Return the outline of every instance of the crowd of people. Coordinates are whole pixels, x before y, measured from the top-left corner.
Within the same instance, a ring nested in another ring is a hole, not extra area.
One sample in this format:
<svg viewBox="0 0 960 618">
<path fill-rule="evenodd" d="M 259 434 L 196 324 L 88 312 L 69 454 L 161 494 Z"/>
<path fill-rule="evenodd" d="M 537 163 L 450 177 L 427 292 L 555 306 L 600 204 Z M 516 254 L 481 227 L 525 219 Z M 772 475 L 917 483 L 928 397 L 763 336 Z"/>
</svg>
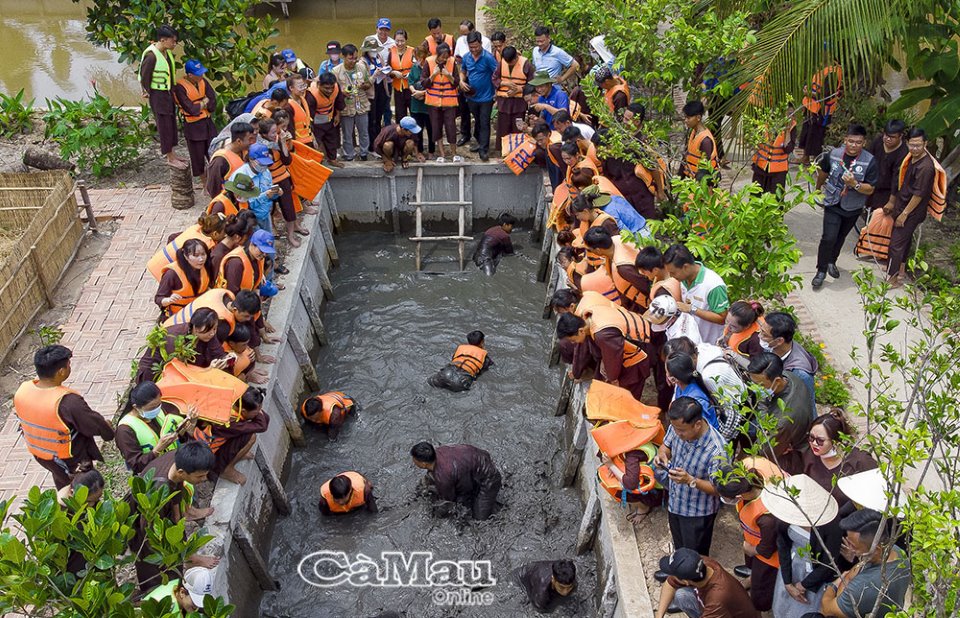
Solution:
<svg viewBox="0 0 960 618">
<path fill-rule="evenodd" d="M 551 42 L 548 28 L 536 28 L 536 46 L 526 58 L 500 31 L 487 38 L 464 20 L 457 40 L 432 18 L 424 41 L 412 48 L 407 33 L 383 17 L 360 47 L 331 41 L 316 73 L 290 49 L 270 57 L 263 93 L 247 102 L 251 107 L 219 132 L 212 120 L 217 96 L 200 60 L 187 60 L 179 80 L 173 55 L 178 33 L 165 25 L 141 58 L 141 85 L 157 120 L 162 151 L 172 166 L 187 168 L 174 152 L 179 108 L 192 169 L 212 199 L 196 225 L 170 236 L 146 267 L 159 283 L 155 300 L 166 340 L 140 357 L 126 412 L 115 428 L 66 386 L 73 353 L 61 344 L 43 347 L 35 356 L 36 379 L 24 382 L 13 399 L 27 448 L 51 475 L 64 500 L 83 485 L 92 504 L 101 499 L 104 483 L 92 462 L 104 460 L 95 439 L 114 440 L 129 470 L 176 494 L 161 514 L 171 521 L 203 519 L 213 512 L 193 505 L 194 486 L 210 478 L 241 484 L 247 480 L 237 469 L 270 423 L 263 409 L 265 366 L 276 361 L 261 346 L 276 341 L 262 303 L 285 288 L 274 276 L 287 272 L 274 258 L 274 214 L 279 216 L 291 247 L 310 233 L 298 218 L 317 211 L 297 189 L 296 155 L 334 166 L 375 153 L 386 172 L 431 154 L 460 163 L 457 148 L 470 144 L 484 162 L 495 149 L 518 174 L 534 163 L 544 168 L 554 192 L 548 223 L 555 233 L 561 282 L 552 298 L 558 348 L 572 380 L 592 380 L 587 408 L 600 449 L 600 483 L 638 522 L 653 508 L 665 508 L 675 551 L 660 562 L 661 598 L 656 618 L 675 611 L 698 616 L 753 617 L 770 610 L 778 617 L 879 615 L 903 605 L 909 577 L 908 562 L 881 518 L 886 491 L 870 453 L 849 448 L 854 433 L 840 410 L 817 411 L 814 388 L 818 362 L 796 339 L 798 323 L 788 311 L 767 312 L 757 300 L 730 298 L 723 278 L 679 242 L 662 249 L 641 243 L 669 188 L 668 165 L 655 153 L 646 164 L 598 154 L 611 128 L 598 121 L 580 85 L 581 63 Z M 835 263 L 857 217 L 867 213 L 866 234 L 881 234 L 876 221 L 887 218 L 889 280 L 899 284 L 913 231 L 929 214 L 942 214 L 945 180 L 922 131 L 892 120 L 868 148 L 865 128 L 851 124 L 843 144 L 818 159 L 817 188 L 823 190 L 824 221 L 813 288 L 841 275 Z M 417 443 L 410 452 L 440 499 L 466 503 L 477 520 L 495 515 L 502 476 L 489 453 L 474 446 Z M 140 593 L 173 600 L 184 611 L 199 606 L 216 558 L 193 556 L 182 576 L 152 564 L 147 532 L 151 523 L 140 516 L 132 544 Z M 693 99 L 682 108 L 688 140 L 677 174 L 718 185 L 725 157 L 703 101 Z M 534 562 L 516 573 L 535 608 L 545 610 L 569 595 L 576 584 L 572 560 Z M 492 365 L 482 332 L 473 330 L 429 384 L 461 393 Z M 613 120 L 642 140 L 645 109 L 609 62 L 590 70 Z M 377 510 L 373 482 L 357 471 L 345 471 L 319 487 L 321 515 Z M 797 130 L 792 122 L 753 156 L 754 181 L 773 193 L 786 183 Z M 223 415 L 169 401 L 163 391 L 177 371 L 235 393 Z M 335 439 L 360 405 L 345 392 L 311 394 L 300 406 L 300 415 Z M 843 89 L 822 95 L 831 67 L 812 82 L 800 142 L 805 157 L 822 149 L 823 131 Z M 744 565 L 724 565 L 710 557 L 717 514 L 723 503 L 735 505 L 743 532 Z M 482 236 L 473 261 L 491 275 L 502 256 L 512 254 L 513 217 L 506 214 Z M 188 361 L 171 359 L 181 353 L 186 335 L 194 342 Z M 490 146 L 493 108 L 496 112 L 496 142 Z M 69 568 L 87 568 L 78 554 Z"/>
</svg>

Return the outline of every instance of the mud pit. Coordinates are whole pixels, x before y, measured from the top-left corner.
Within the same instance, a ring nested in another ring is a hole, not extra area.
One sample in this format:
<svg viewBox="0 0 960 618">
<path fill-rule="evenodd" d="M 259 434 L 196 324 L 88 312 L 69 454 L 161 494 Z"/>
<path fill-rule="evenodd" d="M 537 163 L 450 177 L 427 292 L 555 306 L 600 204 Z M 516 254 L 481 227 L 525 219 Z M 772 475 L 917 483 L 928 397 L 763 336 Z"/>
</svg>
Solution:
<svg viewBox="0 0 960 618">
<path fill-rule="evenodd" d="M 559 370 L 547 368 L 551 323 L 540 320 L 544 289 L 535 282 L 536 249 L 516 230 L 513 239 L 526 245 L 520 256 L 504 258 L 495 277 L 482 276 L 470 263 L 462 274 L 448 258 L 457 252 L 452 242 L 427 255 L 426 273 L 413 273 L 413 244 L 387 234 L 354 234 L 338 237 L 341 265 L 333 274 L 335 295 L 323 317 L 331 343 L 320 351 L 317 368 L 323 390 L 343 390 L 360 401 L 363 410 L 348 422 L 337 442 L 329 442 L 323 433 L 306 428 L 308 447 L 293 451 L 286 489 L 293 503 L 293 514 L 277 521 L 270 556 L 270 570 L 282 586 L 281 592 L 265 594 L 259 614 L 272 617 L 369 616 L 391 609 L 407 616 L 536 616 L 511 574 L 512 570 L 529 561 L 571 556 L 582 509 L 576 491 L 556 487 L 562 460 L 562 419 L 552 416 L 559 387 Z M 423 587 L 314 587 L 301 580 L 297 566 L 306 555 L 323 550 L 363 554 L 379 563 L 381 551 L 432 551 L 435 560 L 488 560 L 497 583 L 482 590 L 493 594 L 489 607 L 434 604 L 435 589 Z M 416 492 L 424 473 L 412 465 L 408 449 L 421 439 L 437 444 L 470 443 L 489 451 L 504 477 L 497 511 L 488 522 L 472 522 L 465 507 L 435 501 Z M 481 377 L 469 392 L 456 394 L 430 387 L 425 379 L 445 364 L 467 332 L 482 329 L 495 366 Z M 360 512 L 334 518 L 320 516 L 317 506 L 320 483 L 347 469 L 361 472 L 374 483 L 380 514 Z M 578 590 L 552 614 L 559 616 L 592 615 L 595 610 L 595 566 L 592 554 L 576 558 Z"/>
</svg>

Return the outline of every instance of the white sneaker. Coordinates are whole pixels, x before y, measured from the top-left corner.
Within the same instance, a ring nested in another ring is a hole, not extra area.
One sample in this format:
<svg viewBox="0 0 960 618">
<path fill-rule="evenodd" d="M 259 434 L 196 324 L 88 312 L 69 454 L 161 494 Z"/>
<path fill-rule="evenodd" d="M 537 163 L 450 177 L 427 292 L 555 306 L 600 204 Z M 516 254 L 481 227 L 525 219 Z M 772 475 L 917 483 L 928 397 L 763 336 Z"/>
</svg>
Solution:
<svg viewBox="0 0 960 618">
<path fill-rule="evenodd" d="M 460 163 L 464 160 L 462 156 L 456 155 L 452 158 L 452 163 Z"/>
<path fill-rule="evenodd" d="M 443 156 L 439 156 L 436 158 L 436 162 L 439 163 L 445 163 L 446 161 L 446 160 Z"/>
</svg>

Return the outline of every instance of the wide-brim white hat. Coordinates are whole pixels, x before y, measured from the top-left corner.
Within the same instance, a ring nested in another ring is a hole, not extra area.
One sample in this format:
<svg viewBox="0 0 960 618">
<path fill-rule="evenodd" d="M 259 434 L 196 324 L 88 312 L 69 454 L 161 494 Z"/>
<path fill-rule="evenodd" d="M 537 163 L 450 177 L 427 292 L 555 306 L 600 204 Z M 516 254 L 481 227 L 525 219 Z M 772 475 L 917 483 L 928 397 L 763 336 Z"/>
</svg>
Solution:
<svg viewBox="0 0 960 618">
<path fill-rule="evenodd" d="M 838 504 L 835 498 L 812 478 L 804 474 L 796 474 L 783 481 L 766 485 L 760 494 L 760 500 L 770 513 L 779 520 L 789 524 L 801 526 L 817 526 L 829 523 L 835 519 L 838 513 Z"/>
<path fill-rule="evenodd" d="M 886 511 L 889 503 L 888 496 L 891 491 L 887 482 L 880 469 L 877 468 L 842 477 L 837 480 L 838 488 L 851 500 L 862 507 L 874 510 L 882 513 Z M 905 504 L 907 497 L 902 489 L 894 499 L 894 507 Z"/>
</svg>

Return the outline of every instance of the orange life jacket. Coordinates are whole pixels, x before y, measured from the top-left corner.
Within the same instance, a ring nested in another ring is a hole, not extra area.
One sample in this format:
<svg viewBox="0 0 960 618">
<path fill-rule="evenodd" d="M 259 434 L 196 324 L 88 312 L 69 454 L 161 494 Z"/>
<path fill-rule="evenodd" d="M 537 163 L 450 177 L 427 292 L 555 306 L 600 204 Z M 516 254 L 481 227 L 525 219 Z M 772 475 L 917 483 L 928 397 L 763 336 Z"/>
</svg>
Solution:
<svg viewBox="0 0 960 618">
<path fill-rule="evenodd" d="M 947 175 L 941 164 L 927 152 L 927 156 L 930 156 L 935 168 L 935 172 L 933 188 L 927 207 L 927 213 L 937 221 L 941 221 L 946 207 L 947 192 L 948 186 Z M 912 155 L 908 154 L 901 164 L 899 172 L 898 191 L 902 188 Z"/>
<path fill-rule="evenodd" d="M 549 144 L 558 144 L 562 143 L 562 136 L 558 131 L 552 130 L 549 139 Z M 558 160 L 554 155 L 550 148 L 548 146 L 547 150 L 547 154 L 550 162 L 559 167 L 563 164 L 562 160 Z"/>
<path fill-rule="evenodd" d="M 483 366 L 487 356 L 487 351 L 480 347 L 467 344 L 459 345 L 452 357 L 451 363 L 476 378 Z"/>
<path fill-rule="evenodd" d="M 312 120 L 309 115 L 309 109 L 305 100 L 297 101 L 292 95 L 289 101 L 290 106 L 293 111 L 294 139 L 297 141 L 308 144 L 313 143 L 312 124 Z"/>
<path fill-rule="evenodd" d="M 518 56 L 512 69 L 507 62 L 502 60 L 499 61 L 499 70 L 501 82 L 496 92 L 496 97 L 507 98 L 522 98 L 522 91 L 528 80 L 525 71 L 527 61 L 526 58 L 518 54 Z M 518 87 L 514 94 L 509 94 L 509 86 L 512 84 Z"/>
<path fill-rule="evenodd" d="M 198 309 L 205 308 L 213 309 L 217 314 L 219 319 L 228 323 L 230 327 L 229 334 L 234 332 L 236 321 L 235 314 L 226 307 L 227 300 L 231 302 L 235 299 L 235 295 L 230 291 L 222 288 L 214 288 L 208 290 L 163 322 L 162 325 L 165 329 L 178 324 L 187 324 Z"/>
<path fill-rule="evenodd" d="M 617 501 L 622 502 L 626 496 L 639 496 L 647 493 L 657 485 L 652 467 L 641 463 L 639 473 L 640 478 L 637 490 L 625 490 L 621 482 L 606 464 L 598 466 L 597 471 L 601 487 Z M 625 472 L 625 462 L 623 456 L 611 457 L 611 462 L 619 469 L 621 473 Z"/>
<path fill-rule="evenodd" d="M 14 396 L 14 409 L 20 421 L 21 429 L 28 452 L 40 460 L 69 459 L 72 455 L 72 433 L 59 414 L 59 403 L 66 394 L 77 394 L 66 387 L 38 388 L 36 380 L 22 382 Z"/>
<path fill-rule="evenodd" d="M 257 262 L 259 266 L 259 276 L 254 281 L 254 270 L 252 262 L 243 245 L 236 248 L 226 255 L 221 262 L 216 287 L 222 288 L 226 288 L 225 270 L 225 266 L 230 259 L 239 259 L 243 265 L 243 273 L 240 286 L 241 290 L 256 290 L 262 282 L 264 277 L 264 259 L 260 258 Z"/>
<path fill-rule="evenodd" d="M 879 260 L 887 260 L 889 256 L 889 246 L 895 222 L 893 216 L 883 213 L 883 208 L 876 208 L 870 215 L 869 221 L 861 230 L 854 252 L 857 257 L 874 257 Z"/>
<path fill-rule="evenodd" d="M 282 162 L 279 150 L 275 150 L 271 149 L 270 152 L 273 162 L 269 167 L 272 177 L 273 183 L 278 183 L 291 177 L 288 167 Z"/>
<path fill-rule="evenodd" d="M 206 118 L 210 117 L 210 112 L 202 105 L 202 101 L 206 96 L 206 80 L 201 78 L 198 84 L 194 84 L 185 77 L 177 81 L 177 85 L 183 87 L 190 101 L 200 107 L 200 112 L 196 115 L 192 115 L 180 105 L 179 101 L 175 96 L 174 98 L 181 110 L 185 122 L 190 123 L 194 123 Z"/>
<path fill-rule="evenodd" d="M 212 249 L 217 243 L 203 233 L 199 224 L 195 224 L 180 234 L 151 257 L 146 266 L 147 270 L 158 282 L 162 276 L 164 267 L 176 261 L 176 253 L 183 245 L 188 240 L 196 238 L 203 241 L 207 247 L 208 251 Z"/>
<path fill-rule="evenodd" d="M 432 35 L 428 35 L 423 42 L 427 43 L 430 56 L 436 56 L 438 44 Z M 453 36 L 446 33 L 443 37 L 443 42 L 449 46 L 452 60 L 453 57 L 453 53 L 455 46 L 455 42 Z M 432 74 L 432 69 L 429 73 Z"/>
<path fill-rule="evenodd" d="M 578 148 L 580 155 L 593 164 L 597 170 L 597 172 L 594 177 L 595 178 L 600 175 L 599 171 L 602 166 L 602 162 L 599 157 L 596 150 L 596 146 L 591 142 L 580 138 L 577 142 Z M 582 144 L 586 142 L 587 146 L 585 148 Z"/>
<path fill-rule="evenodd" d="M 584 291 L 581 298 L 574 311 L 575 315 L 582 318 L 584 314 L 599 306 L 604 307 L 614 307 L 615 304 L 602 294 L 594 291 Z"/>
<path fill-rule="evenodd" d="M 662 186 L 666 185 L 667 165 L 663 158 L 657 155 L 656 168 L 651 170 L 641 164 L 637 164 L 634 169 L 634 173 L 646 186 L 650 193 L 656 195 L 657 191 L 657 185 Z"/>
<path fill-rule="evenodd" d="M 745 504 L 743 500 L 739 500 L 736 506 L 745 542 L 754 547 L 758 546 L 761 540 L 761 535 L 757 521 L 762 515 L 769 514 L 769 512 L 762 502 L 758 497 Z M 768 558 L 758 554 L 754 558 L 778 570 L 780 565 L 778 552 L 774 551 Z"/>
<path fill-rule="evenodd" d="M 192 405 L 197 408 L 201 419 L 221 425 L 228 425 L 236 415 L 235 410 L 248 387 L 245 383 L 228 373 L 212 367 L 202 368 L 174 359 L 164 366 L 161 379 L 156 382 L 164 401 L 174 404 L 181 410 L 187 410 Z"/>
<path fill-rule="evenodd" d="M 339 84 L 334 84 L 334 89 L 331 95 L 328 97 L 321 92 L 316 82 L 312 82 L 308 89 L 314 97 L 316 101 L 316 115 L 321 115 L 330 117 L 330 122 L 334 113 L 335 102 L 340 92 Z"/>
<path fill-rule="evenodd" d="M 604 222 L 608 220 L 616 221 L 613 217 L 602 210 L 592 222 L 581 221 L 578 229 L 580 234 L 579 238 L 579 242 L 575 242 L 573 246 L 580 246 L 585 247 L 582 241 L 589 229 L 596 227 L 598 228 L 602 227 Z M 591 269 L 596 269 L 601 267 L 604 261 L 603 257 L 588 250 L 584 260 Z"/>
<path fill-rule="evenodd" d="M 338 391 L 332 391 L 305 400 L 301 406 L 301 414 L 308 420 L 315 423 L 323 425 L 329 425 L 331 414 L 337 406 L 341 406 L 346 414 L 354 405 L 354 400 L 343 393 Z M 306 412 L 306 403 L 312 399 L 320 402 L 322 406 L 321 411 L 311 416 Z"/>
<path fill-rule="evenodd" d="M 593 184 L 598 186 L 602 192 L 611 195 L 623 197 L 622 193 L 613 183 L 610 179 L 602 175 L 595 175 L 592 179 Z"/>
<path fill-rule="evenodd" d="M 640 306 L 645 309 L 649 303 L 647 296 L 619 273 L 618 266 L 634 266 L 639 250 L 632 245 L 624 243 L 618 235 L 612 239 L 614 244 L 614 254 L 612 260 L 605 260 L 605 266 L 619 293 L 621 300 L 625 299 Z"/>
<path fill-rule="evenodd" d="M 330 481 L 325 482 L 320 489 L 321 497 L 326 503 L 331 512 L 340 514 L 350 512 L 365 505 L 365 492 L 367 484 L 366 480 L 361 474 L 351 471 L 341 473 L 350 479 L 352 488 L 350 498 L 346 504 L 340 504 L 335 501 L 330 491 Z"/>
<path fill-rule="evenodd" d="M 648 444 L 652 444 L 654 440 L 663 430 L 662 425 L 658 419 L 658 409 L 654 408 L 652 418 L 647 418 L 637 421 L 618 420 L 602 424 L 592 429 L 591 433 L 600 451 L 610 457 L 620 456 L 630 451 L 637 450 Z"/>
<path fill-rule="evenodd" d="M 605 422 L 627 421 L 637 427 L 648 427 L 658 425 L 660 412 L 658 407 L 647 405 L 635 399 L 631 392 L 621 387 L 606 383 L 599 380 L 593 380 L 587 391 L 585 406 L 586 415 L 587 419 L 593 422 Z M 653 440 L 653 444 L 661 444 L 666 433 L 660 432 Z"/>
<path fill-rule="evenodd" d="M 740 461 L 746 470 L 754 470 L 760 474 L 765 483 L 777 478 L 784 479 L 789 477 L 790 475 L 786 473 L 777 465 L 768 459 L 761 457 L 747 456 Z"/>
<path fill-rule="evenodd" d="M 744 357 L 749 357 L 749 351 L 741 350 L 740 346 L 748 341 L 752 336 L 760 330 L 761 319 L 756 319 L 752 325 L 737 333 L 730 333 L 729 327 L 724 326 L 723 336 L 727 341 L 727 345 L 730 349 Z"/>
<path fill-rule="evenodd" d="M 615 95 L 620 92 L 624 93 L 626 95 L 627 103 L 629 104 L 631 95 L 627 84 L 621 77 L 614 77 L 616 84 L 612 87 L 604 91 L 604 98 L 611 114 L 615 112 L 614 99 Z"/>
<path fill-rule="evenodd" d="M 647 358 L 646 352 L 642 349 L 641 345 L 650 341 L 650 331 L 648 323 L 640 316 L 621 307 L 611 308 L 597 307 L 590 311 L 586 319 L 591 336 L 606 328 L 614 328 L 620 332 L 624 339 L 623 362 L 623 367 L 630 367 L 638 364 Z"/>
<path fill-rule="evenodd" d="M 245 352 L 236 354 L 236 359 L 232 370 L 232 374 L 237 377 L 241 376 L 251 365 L 252 361 L 248 353 L 252 351 L 250 347 Z M 225 352 L 229 353 L 234 352 L 229 343 L 224 343 L 223 348 Z"/>
<path fill-rule="evenodd" d="M 713 170 L 717 170 L 719 166 L 719 160 L 717 154 L 717 142 L 710 130 L 705 128 L 701 131 L 691 130 L 687 145 L 685 156 L 685 164 L 687 176 L 691 178 L 695 177 L 699 170 L 699 165 L 703 156 L 701 148 L 702 142 L 709 137 L 713 143 L 713 147 L 709 164 Z"/>
<path fill-rule="evenodd" d="M 194 289 L 186 274 L 178 262 L 175 261 L 163 267 L 163 271 L 170 270 L 174 271 L 177 275 L 181 282 L 181 286 L 171 292 L 174 294 L 178 294 L 183 298 L 173 301 L 166 309 L 172 314 L 176 314 L 183 308 L 209 289 L 210 285 L 210 278 L 206 268 L 199 269 L 200 277 L 200 282 L 199 289 Z"/>
<path fill-rule="evenodd" d="M 666 279 L 654 281 L 651 287 L 650 298 L 652 299 L 656 297 L 659 290 L 663 289 L 670 293 L 676 302 L 682 302 L 682 295 L 681 286 L 679 280 L 671 277 L 666 278 Z"/>
<path fill-rule="evenodd" d="M 439 73 L 431 80 L 431 85 L 427 88 L 424 102 L 426 106 L 439 107 L 456 107 L 458 104 L 457 90 L 451 79 Z M 437 67 L 436 57 L 432 55 L 427 60 L 427 77 L 432 76 Z M 445 70 L 452 75 L 455 69 L 455 64 L 452 55 L 447 61 L 444 67 Z"/>
<path fill-rule="evenodd" d="M 227 148 L 222 148 L 215 151 L 211 156 L 210 161 L 218 157 L 222 157 L 228 162 L 229 168 L 228 172 L 224 176 L 224 178 L 230 178 L 236 170 L 240 168 L 244 163 L 243 158 Z"/>
<path fill-rule="evenodd" d="M 592 291 L 600 294 L 613 303 L 618 303 L 620 299 L 619 294 L 613 281 L 607 273 L 605 269 L 598 269 L 582 275 L 580 279 L 580 288 L 582 292 Z M 585 259 L 581 264 L 586 263 Z"/>
<path fill-rule="evenodd" d="M 414 49 L 408 46 L 403 55 L 399 55 L 396 46 L 390 48 L 389 64 L 392 69 L 401 73 L 402 79 L 394 78 L 392 82 L 394 91 L 401 91 L 406 90 L 409 86 L 408 76 L 414 62 Z"/>
<path fill-rule="evenodd" d="M 572 181 L 572 172 L 578 169 L 586 168 L 594 171 L 594 177 L 601 175 L 597 166 L 591 159 L 582 156 L 579 161 L 573 165 L 567 167 L 565 181 L 569 195 L 570 200 L 576 199 L 582 189 L 575 187 Z"/>
<path fill-rule="evenodd" d="M 832 65 L 825 68 L 813 76 L 810 88 L 810 96 L 805 96 L 802 100 L 802 104 L 810 113 L 815 114 L 822 112 L 824 116 L 830 116 L 835 110 L 843 93 L 843 71 L 839 65 Z M 832 74 L 836 74 L 836 91 L 827 95 L 824 91 L 824 81 Z"/>
<path fill-rule="evenodd" d="M 787 141 L 790 132 L 796 125 L 796 120 L 791 120 L 790 124 L 784 131 L 777 135 L 772 144 L 763 143 L 758 146 L 757 151 L 753 157 L 753 163 L 760 169 L 768 173 L 780 173 L 788 171 L 789 165 L 788 161 L 789 156 L 784 147 Z"/>
<path fill-rule="evenodd" d="M 266 118 L 267 119 L 272 118 L 273 111 L 272 107 L 267 107 L 268 103 L 272 105 L 272 100 L 268 98 L 269 99 L 264 99 L 256 103 L 254 107 L 251 111 L 252 114 L 262 119 Z"/>
<path fill-rule="evenodd" d="M 239 205 L 235 203 L 227 196 L 225 190 L 211 200 L 206 209 L 206 214 L 213 214 L 213 209 L 216 204 L 221 204 L 224 216 L 228 217 L 232 215 L 237 215 L 239 211 L 247 208 L 247 202 L 239 202 Z"/>
<path fill-rule="evenodd" d="M 208 425 L 205 428 L 195 427 L 192 436 L 197 442 L 204 443 L 208 445 L 213 453 L 215 453 L 227 442 L 226 438 L 213 436 L 212 427 Z"/>
</svg>

